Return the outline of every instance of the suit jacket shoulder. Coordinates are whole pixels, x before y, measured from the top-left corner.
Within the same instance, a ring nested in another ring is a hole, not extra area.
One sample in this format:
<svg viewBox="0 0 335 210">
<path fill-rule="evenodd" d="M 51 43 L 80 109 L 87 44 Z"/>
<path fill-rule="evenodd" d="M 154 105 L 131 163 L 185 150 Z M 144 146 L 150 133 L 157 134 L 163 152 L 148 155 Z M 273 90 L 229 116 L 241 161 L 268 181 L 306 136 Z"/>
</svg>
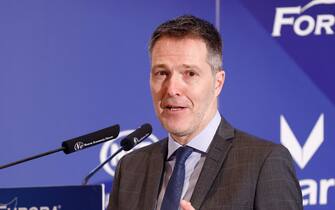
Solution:
<svg viewBox="0 0 335 210">
<path fill-rule="evenodd" d="M 223 119 L 211 144 L 201 173 L 192 196 L 191 202 L 195 209 L 254 209 L 261 210 L 265 209 L 278 210 L 284 210 L 302 209 L 302 200 L 300 187 L 296 177 L 291 157 L 287 149 L 281 145 L 270 142 L 251 135 L 232 127 Z"/>
</svg>

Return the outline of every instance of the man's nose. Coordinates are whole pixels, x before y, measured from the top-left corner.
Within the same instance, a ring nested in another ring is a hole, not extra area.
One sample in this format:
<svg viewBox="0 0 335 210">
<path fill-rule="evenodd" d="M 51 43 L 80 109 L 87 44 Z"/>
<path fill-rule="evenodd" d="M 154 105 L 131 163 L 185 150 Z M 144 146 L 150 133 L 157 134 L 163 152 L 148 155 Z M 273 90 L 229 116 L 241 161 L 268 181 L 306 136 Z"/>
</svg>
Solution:
<svg viewBox="0 0 335 210">
<path fill-rule="evenodd" d="M 171 75 L 166 84 L 166 91 L 169 96 L 179 96 L 181 95 L 182 87 L 182 80 L 177 76 L 179 75 L 174 74 L 172 75 Z"/>
</svg>

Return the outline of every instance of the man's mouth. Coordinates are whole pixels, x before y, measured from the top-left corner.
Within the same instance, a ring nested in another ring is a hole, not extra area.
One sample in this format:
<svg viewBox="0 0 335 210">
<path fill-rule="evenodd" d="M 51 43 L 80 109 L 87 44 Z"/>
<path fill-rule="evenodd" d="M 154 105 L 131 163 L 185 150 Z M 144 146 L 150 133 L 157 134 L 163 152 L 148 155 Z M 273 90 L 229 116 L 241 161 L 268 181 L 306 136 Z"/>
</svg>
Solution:
<svg viewBox="0 0 335 210">
<path fill-rule="evenodd" d="M 179 106 L 168 105 L 163 108 L 171 111 L 179 111 L 184 109 L 187 107 Z"/>
</svg>

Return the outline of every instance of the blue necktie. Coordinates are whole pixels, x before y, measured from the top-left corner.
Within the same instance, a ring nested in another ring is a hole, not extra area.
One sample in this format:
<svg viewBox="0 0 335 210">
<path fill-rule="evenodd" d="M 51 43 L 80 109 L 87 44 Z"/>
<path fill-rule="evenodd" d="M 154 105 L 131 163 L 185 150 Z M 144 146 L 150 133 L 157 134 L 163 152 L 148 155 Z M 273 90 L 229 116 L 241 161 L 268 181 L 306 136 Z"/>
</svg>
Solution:
<svg viewBox="0 0 335 210">
<path fill-rule="evenodd" d="M 166 189 L 162 203 L 161 210 L 177 210 L 179 209 L 182 192 L 184 184 L 185 174 L 185 162 L 192 152 L 193 150 L 192 148 L 185 146 L 186 147 L 181 147 L 177 149 L 175 153 L 176 157 L 176 160 L 172 175 L 171 176 Z"/>
</svg>

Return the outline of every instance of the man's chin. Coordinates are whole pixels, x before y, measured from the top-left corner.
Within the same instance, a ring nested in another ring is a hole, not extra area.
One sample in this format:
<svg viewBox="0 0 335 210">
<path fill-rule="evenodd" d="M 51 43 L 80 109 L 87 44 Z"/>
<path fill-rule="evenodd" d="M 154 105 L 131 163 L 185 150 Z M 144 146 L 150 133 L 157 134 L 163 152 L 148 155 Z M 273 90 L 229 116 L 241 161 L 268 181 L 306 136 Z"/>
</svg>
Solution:
<svg viewBox="0 0 335 210">
<path fill-rule="evenodd" d="M 165 128 L 172 136 L 180 138 L 184 137 L 189 135 L 189 129 L 184 128 L 180 126 L 172 125 L 174 126 L 164 126 Z"/>
<path fill-rule="evenodd" d="M 169 118 L 163 117 L 159 119 L 162 125 L 165 129 L 167 131 L 171 134 L 173 134 L 177 136 L 183 136 L 188 135 L 190 131 L 192 126 L 191 126 L 193 122 L 191 121 L 193 120 L 182 118 Z"/>
</svg>

